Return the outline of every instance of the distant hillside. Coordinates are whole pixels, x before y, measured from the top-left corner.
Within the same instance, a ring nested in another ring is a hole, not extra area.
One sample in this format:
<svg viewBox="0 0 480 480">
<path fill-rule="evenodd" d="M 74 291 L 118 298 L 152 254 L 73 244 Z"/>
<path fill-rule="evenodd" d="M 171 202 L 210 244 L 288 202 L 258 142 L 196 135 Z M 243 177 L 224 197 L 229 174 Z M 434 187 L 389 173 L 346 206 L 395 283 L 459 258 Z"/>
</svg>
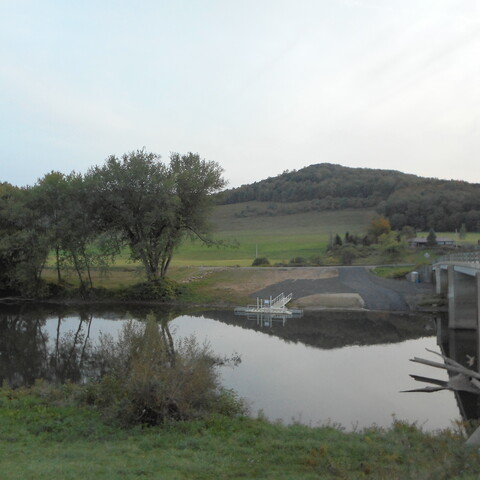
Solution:
<svg viewBox="0 0 480 480">
<path fill-rule="evenodd" d="M 280 175 L 223 192 L 219 198 L 220 204 L 233 204 L 254 201 L 263 202 L 265 206 L 254 211 L 248 210 L 242 211 L 243 216 L 271 215 L 312 211 L 335 210 L 349 208 L 374 208 L 389 219 L 394 228 L 399 229 L 408 224 L 422 231 L 432 228 L 438 231 L 453 231 L 465 224 L 468 231 L 480 231 L 480 184 L 425 178 L 396 171 L 361 168 L 351 168 L 324 163 L 309 166 L 297 171 L 286 171 Z"/>
</svg>

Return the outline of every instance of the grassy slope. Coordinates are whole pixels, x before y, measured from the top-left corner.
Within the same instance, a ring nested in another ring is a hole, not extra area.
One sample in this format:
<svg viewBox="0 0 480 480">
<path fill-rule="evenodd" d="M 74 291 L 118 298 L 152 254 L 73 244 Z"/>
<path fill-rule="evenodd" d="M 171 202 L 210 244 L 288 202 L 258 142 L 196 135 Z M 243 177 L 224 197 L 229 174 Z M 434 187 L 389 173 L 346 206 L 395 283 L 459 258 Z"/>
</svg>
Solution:
<svg viewBox="0 0 480 480">
<path fill-rule="evenodd" d="M 238 243 L 238 247 L 207 247 L 198 241 L 185 241 L 175 254 L 171 266 L 178 267 L 207 265 L 212 266 L 250 266 L 254 258 L 257 246 L 259 256 L 266 256 L 272 262 L 287 262 L 295 256 L 309 257 L 324 254 L 331 234 L 339 233 L 343 236 L 346 231 L 362 234 L 376 212 L 367 209 L 301 213 L 290 215 L 280 215 L 273 217 L 260 217 L 238 218 L 234 213 L 241 212 L 248 205 L 255 207 L 259 202 L 249 202 L 243 204 L 215 206 L 211 216 L 215 239 Z M 126 286 L 144 279 L 141 265 L 131 262 L 126 249 L 121 255 L 117 257 L 109 275 L 104 278 L 95 273 L 94 277 L 95 285 L 105 287 Z M 51 254 L 45 276 L 49 280 L 55 281 L 54 258 Z M 72 270 L 68 280 L 76 284 L 75 274 Z"/>
<path fill-rule="evenodd" d="M 245 210 L 247 205 L 253 208 L 258 207 L 259 202 L 249 202 L 241 204 L 216 206 L 212 214 L 212 222 L 215 228 L 214 238 L 238 242 L 238 248 L 209 248 L 198 242 L 186 241 L 175 253 L 169 273 L 170 277 L 178 281 L 196 275 L 196 267 L 201 265 L 216 266 L 250 266 L 254 258 L 257 246 L 259 256 L 265 256 L 273 263 L 278 262 L 287 263 L 291 258 L 299 256 L 307 258 L 324 254 L 331 234 L 339 233 L 342 237 L 346 231 L 355 234 L 364 234 L 375 212 L 367 209 L 299 213 L 290 215 L 242 217 L 236 217 L 235 214 Z M 99 272 L 93 272 L 95 286 L 109 288 L 126 287 L 145 280 L 142 265 L 131 263 L 127 249 L 116 260 L 108 275 L 103 277 Z M 217 281 L 235 282 L 235 274 L 220 273 L 213 276 L 207 281 L 195 282 L 204 301 L 222 298 L 227 293 L 223 290 L 220 297 L 209 287 Z M 468 233 L 464 240 L 460 240 L 455 233 L 440 232 L 436 235 L 454 238 L 457 243 L 476 245 L 480 237 L 480 233 Z M 417 264 L 426 261 L 424 257 L 425 249 L 411 251 L 399 263 Z M 53 268 L 54 260 L 52 255 L 49 262 L 50 267 L 45 270 L 44 278 L 55 282 L 56 274 Z M 379 256 L 376 258 L 368 258 L 368 264 L 385 264 L 385 259 Z M 73 271 L 65 278 L 74 285 L 78 283 Z M 418 236 L 428 236 L 425 231 Z M 363 264 L 364 258 L 357 261 Z M 265 210 L 265 205 L 258 209 Z"/>
<path fill-rule="evenodd" d="M 324 254 L 330 234 L 338 233 L 342 235 L 346 232 L 362 234 L 376 212 L 366 209 L 300 213 L 291 215 L 239 217 L 234 214 L 240 212 L 248 205 L 255 207 L 259 202 L 249 202 L 242 204 L 216 206 L 212 216 L 216 238 L 238 242 L 238 248 L 208 248 L 197 242 L 187 242 L 180 247 L 173 260 L 173 265 L 249 266 L 255 257 L 256 247 L 258 247 L 258 255 L 267 257 L 271 262 L 287 262 L 295 256 L 309 257 Z"/>
<path fill-rule="evenodd" d="M 154 428 L 124 430 L 103 424 L 97 412 L 88 409 L 70 406 L 57 396 L 56 403 L 24 390 L 13 391 L 3 388 L 0 392 L 0 452 L 1 476 L 2 480 L 46 479 L 50 480 L 105 479 L 241 479 L 361 479 L 477 479 L 480 474 L 480 462 L 476 449 L 464 447 L 462 436 L 448 431 L 435 435 L 424 434 L 414 426 L 395 421 L 391 430 L 374 428 L 355 433 L 346 433 L 331 427 L 312 428 L 298 425 L 287 426 L 273 425 L 259 419 L 215 417 L 211 419 L 176 423 Z"/>
<path fill-rule="evenodd" d="M 300 256 L 307 258 L 324 254 L 331 234 L 339 233 L 342 237 L 346 233 L 364 235 L 376 212 L 370 209 L 350 209 L 334 211 L 300 213 L 288 215 L 240 217 L 234 216 L 249 207 L 265 211 L 265 205 L 258 202 L 247 202 L 240 204 L 216 206 L 212 216 L 212 222 L 215 228 L 215 238 L 238 242 L 238 248 L 208 248 L 197 242 L 186 241 L 178 250 L 172 262 L 173 266 L 199 265 L 222 266 L 249 266 L 255 257 L 256 248 L 258 247 L 258 255 L 269 259 L 271 263 L 279 262 L 286 263 L 293 257 Z M 436 235 L 453 238 L 460 245 L 470 244 L 475 246 L 480 238 L 480 233 L 468 233 L 465 239 L 460 240 L 456 233 L 440 232 Z M 415 250 L 405 257 L 401 263 L 419 263 L 423 261 L 425 250 Z M 369 263 L 384 263 L 386 259 L 380 258 L 376 259 L 372 258 Z M 427 236 L 428 232 L 419 232 L 419 236 Z"/>
</svg>

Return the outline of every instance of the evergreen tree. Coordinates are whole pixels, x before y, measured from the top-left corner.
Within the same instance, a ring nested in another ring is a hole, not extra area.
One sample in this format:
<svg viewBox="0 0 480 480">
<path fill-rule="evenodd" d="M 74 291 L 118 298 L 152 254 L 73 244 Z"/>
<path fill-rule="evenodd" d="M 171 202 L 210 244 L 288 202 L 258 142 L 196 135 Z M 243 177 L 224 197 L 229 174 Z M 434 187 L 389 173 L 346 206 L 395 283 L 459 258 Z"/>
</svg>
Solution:
<svg viewBox="0 0 480 480">
<path fill-rule="evenodd" d="M 438 245 L 437 244 L 437 238 L 435 233 L 433 229 L 430 229 L 429 233 L 427 237 L 427 246 L 431 246 L 430 247 Z"/>
</svg>

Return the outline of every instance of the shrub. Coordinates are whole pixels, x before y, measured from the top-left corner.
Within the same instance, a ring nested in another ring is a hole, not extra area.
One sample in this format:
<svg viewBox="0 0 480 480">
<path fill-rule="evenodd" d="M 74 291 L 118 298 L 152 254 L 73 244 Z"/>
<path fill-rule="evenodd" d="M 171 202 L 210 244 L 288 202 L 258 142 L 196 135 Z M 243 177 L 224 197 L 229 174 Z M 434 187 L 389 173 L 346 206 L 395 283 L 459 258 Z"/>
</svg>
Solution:
<svg viewBox="0 0 480 480">
<path fill-rule="evenodd" d="M 404 238 L 399 238 L 395 232 L 391 231 L 391 232 L 383 234 L 379 238 L 380 245 L 379 246 L 380 250 L 385 258 L 393 261 L 397 260 L 406 252 L 408 248 L 408 244 Z"/>
<path fill-rule="evenodd" d="M 125 324 L 116 342 L 109 336 L 102 336 L 97 354 L 102 364 L 99 381 L 89 386 L 85 401 L 98 407 L 104 412 L 107 418 L 125 425 L 138 423 L 152 425 L 160 424 L 169 419 L 182 420 L 203 417 L 212 413 L 220 413 L 238 414 L 244 411 L 243 403 L 222 389 L 219 383 L 217 366 L 229 362 L 238 362 L 239 358 L 221 359 L 215 357 L 207 344 L 199 345 L 193 336 L 174 342 L 167 323 L 157 323 L 154 315 L 149 315 L 145 324 L 131 321 Z"/>
<path fill-rule="evenodd" d="M 293 266 L 305 266 L 309 263 L 307 259 L 303 257 L 299 256 L 292 258 L 289 263 Z"/>
<path fill-rule="evenodd" d="M 341 264 L 346 265 L 351 265 L 353 262 L 359 255 L 358 249 L 356 247 L 349 245 L 344 245 L 338 250 L 339 257 Z"/>
<path fill-rule="evenodd" d="M 180 289 L 178 284 L 174 281 L 170 279 L 165 279 L 155 282 L 146 282 L 133 285 L 120 291 L 119 294 L 120 298 L 126 300 L 170 300 L 175 298 L 178 294 Z"/>
<path fill-rule="evenodd" d="M 312 255 L 309 260 L 312 265 L 314 265 L 318 266 L 323 264 L 324 262 L 323 258 L 321 256 L 317 255 Z"/>
<path fill-rule="evenodd" d="M 270 264 L 269 260 L 265 257 L 258 257 L 254 259 L 252 263 L 252 266 L 269 266 Z"/>
</svg>

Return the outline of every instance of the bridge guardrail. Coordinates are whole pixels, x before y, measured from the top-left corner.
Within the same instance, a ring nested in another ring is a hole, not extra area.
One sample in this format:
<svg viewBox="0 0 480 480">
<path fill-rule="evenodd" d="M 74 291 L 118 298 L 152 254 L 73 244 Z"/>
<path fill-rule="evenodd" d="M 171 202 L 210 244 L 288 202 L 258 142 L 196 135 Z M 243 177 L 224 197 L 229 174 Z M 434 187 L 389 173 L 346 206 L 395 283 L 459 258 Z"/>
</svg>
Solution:
<svg viewBox="0 0 480 480">
<path fill-rule="evenodd" d="M 434 263 L 440 263 L 448 261 L 452 261 L 468 263 L 480 263 L 480 250 L 476 250 L 476 251 L 456 253 L 451 254 L 440 257 L 436 259 Z"/>
</svg>

